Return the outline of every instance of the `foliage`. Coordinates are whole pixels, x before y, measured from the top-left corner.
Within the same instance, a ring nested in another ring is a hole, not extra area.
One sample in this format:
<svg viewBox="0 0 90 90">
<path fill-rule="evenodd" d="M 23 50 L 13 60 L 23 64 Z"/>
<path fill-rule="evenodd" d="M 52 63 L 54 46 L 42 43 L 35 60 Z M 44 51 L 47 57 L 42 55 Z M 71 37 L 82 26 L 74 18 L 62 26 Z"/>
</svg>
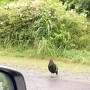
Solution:
<svg viewBox="0 0 90 90">
<path fill-rule="evenodd" d="M 7 80 L 6 76 L 2 73 L 0 71 L 0 84 L 3 86 L 0 86 L 1 89 L 5 90 L 9 90 L 10 89 L 9 84 L 10 83 L 9 80 Z"/>
<path fill-rule="evenodd" d="M 79 50 L 88 48 L 89 51 L 90 49 L 90 38 L 89 40 L 90 34 L 90 24 L 88 21 L 87 23 L 86 14 L 84 13 L 78 14 L 77 12 L 73 11 L 66 11 L 66 6 L 57 0 L 53 1 L 54 0 L 49 0 L 40 2 L 39 3 L 34 5 L 34 1 L 32 4 L 31 2 L 22 7 L 19 6 L 14 8 L 7 8 L 1 7 L 0 10 L 3 13 L 0 13 L 0 45 L 2 45 L 4 47 L 19 47 L 24 49 L 25 48 L 29 48 L 36 49 L 35 50 L 34 54 L 36 51 L 37 55 L 47 56 L 51 56 L 56 57 L 63 56 L 63 52 L 66 50 L 75 49 L 79 49 Z"/>
<path fill-rule="evenodd" d="M 10 3 L 8 2 L 18 1 L 16 0 L 0 0 L 0 5 L 3 4 Z"/>
<path fill-rule="evenodd" d="M 74 4 L 76 8 L 75 8 L 78 13 L 85 12 L 89 18 L 90 16 L 90 0 L 59 0 L 61 1 L 65 4 L 67 5 L 68 9 L 69 9 L 72 4 Z"/>
</svg>

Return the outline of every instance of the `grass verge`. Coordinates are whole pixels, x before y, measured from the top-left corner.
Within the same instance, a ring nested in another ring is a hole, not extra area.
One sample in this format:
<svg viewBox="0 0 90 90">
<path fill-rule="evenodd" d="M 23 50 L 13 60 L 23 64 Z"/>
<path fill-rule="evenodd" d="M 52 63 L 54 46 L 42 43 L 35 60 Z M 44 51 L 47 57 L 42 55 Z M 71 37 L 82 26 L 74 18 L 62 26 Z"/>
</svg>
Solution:
<svg viewBox="0 0 90 90">
<path fill-rule="evenodd" d="M 42 59 L 32 58 L 20 57 L 16 57 L 4 56 L 0 56 L 0 64 L 3 65 L 8 65 L 14 67 L 19 67 L 23 69 L 34 69 L 47 70 L 45 71 L 49 70 L 47 68 L 48 63 L 48 59 Z M 61 70 L 68 70 L 76 72 L 90 72 L 90 66 L 80 64 L 74 63 L 65 63 L 61 61 L 56 60 L 55 62 L 58 66 L 60 71 Z"/>
<path fill-rule="evenodd" d="M 43 59 L 54 58 L 56 60 L 67 63 L 76 63 L 81 64 L 90 65 L 90 52 L 89 52 L 85 50 L 74 50 L 76 49 L 69 50 L 59 51 L 61 50 L 57 51 L 54 51 L 56 52 L 51 55 L 47 55 L 49 54 L 44 52 L 38 54 L 38 51 L 35 49 L 25 49 L 15 48 L 11 48 L 5 49 L 1 48 L 0 51 L 0 56 L 6 56 L 10 57 L 8 56 L 15 57 L 19 57 L 34 58 Z"/>
<path fill-rule="evenodd" d="M 64 51 L 63 52 L 60 57 L 56 58 L 58 57 L 43 57 L 42 55 L 38 56 L 36 52 L 37 51 L 35 51 L 31 49 L 26 50 L 22 49 L 24 50 L 16 48 L 11 49 L 13 48 L 5 49 L 1 48 L 0 51 L 0 64 L 3 65 L 9 65 L 14 67 L 14 66 L 28 69 L 34 69 L 47 70 L 48 60 L 51 58 L 53 58 L 56 64 L 58 65 L 60 71 L 61 70 L 67 70 L 80 72 L 84 71 L 85 72 L 90 72 L 90 53 L 86 51 L 81 51 L 77 50 L 79 51 L 74 50 Z"/>
</svg>

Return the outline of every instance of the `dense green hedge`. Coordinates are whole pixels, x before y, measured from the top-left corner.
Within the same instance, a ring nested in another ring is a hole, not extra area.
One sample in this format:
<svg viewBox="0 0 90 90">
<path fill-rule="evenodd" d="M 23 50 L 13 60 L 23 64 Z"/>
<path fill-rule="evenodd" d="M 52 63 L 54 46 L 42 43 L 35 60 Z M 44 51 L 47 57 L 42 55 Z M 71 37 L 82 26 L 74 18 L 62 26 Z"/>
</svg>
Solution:
<svg viewBox="0 0 90 90">
<path fill-rule="evenodd" d="M 48 1 L 43 2 L 42 4 L 43 5 L 33 6 L 31 2 L 28 6 L 24 7 L 11 9 L 7 8 L 0 8 L 1 13 L 0 14 L 0 45 L 2 45 L 6 47 L 11 46 L 21 46 L 28 47 L 26 46 L 37 48 L 41 48 L 41 45 L 43 49 L 47 48 L 59 48 L 70 49 L 74 48 L 78 49 L 82 49 L 86 48 L 89 41 L 90 24 L 87 21 L 86 16 L 84 13 L 78 14 L 74 11 L 68 11 L 64 10 L 66 9 L 65 5 L 64 7 L 61 2 L 59 3 L 55 1 L 48 0 Z"/>
<path fill-rule="evenodd" d="M 87 17 L 90 17 L 90 0 L 60 0 L 60 1 L 64 2 L 62 3 L 67 5 L 67 9 L 70 9 L 70 6 L 75 5 L 75 9 L 78 13 L 85 12 L 87 15 Z"/>
</svg>

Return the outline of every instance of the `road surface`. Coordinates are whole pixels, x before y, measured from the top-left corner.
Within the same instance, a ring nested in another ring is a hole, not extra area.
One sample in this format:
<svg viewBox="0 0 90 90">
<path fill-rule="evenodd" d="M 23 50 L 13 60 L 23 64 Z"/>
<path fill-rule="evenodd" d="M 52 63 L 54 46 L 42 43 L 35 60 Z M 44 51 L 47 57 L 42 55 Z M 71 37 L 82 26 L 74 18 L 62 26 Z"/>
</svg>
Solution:
<svg viewBox="0 0 90 90">
<path fill-rule="evenodd" d="M 85 78 L 84 73 L 82 76 L 82 73 L 80 77 L 80 75 L 72 74 L 71 72 L 63 71 L 57 76 L 53 75 L 52 77 L 48 72 L 46 74 L 45 71 L 39 71 L 35 70 L 37 71 L 33 70 L 28 71 L 26 70 L 27 71 L 22 70 L 21 72 L 23 73 L 25 80 L 27 88 L 27 90 L 90 90 L 90 81 L 89 83 L 90 79 L 90 75 L 88 74 Z"/>
<path fill-rule="evenodd" d="M 27 90 L 90 90 L 90 73 L 88 72 L 82 72 L 78 73 L 74 72 L 76 73 L 70 71 L 64 70 L 59 71 L 59 75 L 58 76 L 54 75 L 51 76 L 51 74 L 49 72 L 45 71 L 30 69 L 29 70 L 24 68 L 20 69 L 22 68 L 18 68 L 14 66 L 11 67 L 13 67 L 17 70 L 21 72 L 23 75 L 24 76 Z"/>
</svg>

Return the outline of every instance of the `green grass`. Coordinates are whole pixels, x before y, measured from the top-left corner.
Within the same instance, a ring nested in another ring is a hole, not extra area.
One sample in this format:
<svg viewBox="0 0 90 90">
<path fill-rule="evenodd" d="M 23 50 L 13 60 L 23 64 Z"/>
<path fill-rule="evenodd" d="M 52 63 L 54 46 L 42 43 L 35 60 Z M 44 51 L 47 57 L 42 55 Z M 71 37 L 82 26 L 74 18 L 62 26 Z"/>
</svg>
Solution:
<svg viewBox="0 0 90 90">
<path fill-rule="evenodd" d="M 5 49 L 1 48 L 0 51 L 0 56 L 4 56 L 19 57 L 32 58 L 45 59 L 50 58 L 54 58 L 55 60 L 62 61 L 66 63 L 76 63 L 90 65 L 90 52 L 89 52 L 85 50 L 74 50 L 76 49 L 69 50 L 65 50 L 61 52 L 62 51 L 58 51 L 52 50 L 56 52 L 51 55 L 47 55 L 49 54 L 47 53 L 43 55 L 43 52 L 39 54 L 38 55 L 38 51 L 35 49 L 27 49 L 13 48 Z"/>
<path fill-rule="evenodd" d="M 80 71 L 88 71 L 89 73 L 90 69 L 90 53 L 86 51 L 80 51 L 74 50 L 64 51 L 61 56 L 57 58 L 55 57 L 43 57 L 41 56 L 43 55 L 39 56 L 35 53 L 37 52 L 31 49 L 25 50 L 24 50 L 17 48 L 17 49 L 15 48 L 11 49 L 13 48 L 5 49 L 1 48 L 0 51 L 0 64 L 10 65 L 11 66 L 15 66 L 23 68 L 30 69 L 32 68 L 33 69 L 47 70 L 48 60 L 51 58 L 53 58 L 55 62 L 58 66 L 60 70 L 67 69 L 65 70 Z"/>
<path fill-rule="evenodd" d="M 63 57 L 68 58 L 69 58 L 70 61 L 74 63 L 88 64 L 90 64 L 90 52 L 89 52 L 85 50 L 77 50 L 73 49 L 71 50 L 67 50 L 63 52 Z"/>
<path fill-rule="evenodd" d="M 48 67 L 48 62 L 49 58 L 47 59 L 42 59 L 32 58 L 20 57 L 16 57 L 4 56 L 0 56 L 0 64 L 3 65 L 3 64 L 9 66 L 17 68 L 16 67 L 18 68 L 30 70 L 31 69 L 43 70 L 48 71 L 47 65 Z M 54 59 L 54 61 L 58 66 L 59 70 L 68 70 L 76 72 L 90 72 L 90 66 L 80 64 L 74 63 L 65 63 L 61 61 L 57 60 Z M 62 58 L 61 58 L 62 60 L 64 59 Z"/>
</svg>

